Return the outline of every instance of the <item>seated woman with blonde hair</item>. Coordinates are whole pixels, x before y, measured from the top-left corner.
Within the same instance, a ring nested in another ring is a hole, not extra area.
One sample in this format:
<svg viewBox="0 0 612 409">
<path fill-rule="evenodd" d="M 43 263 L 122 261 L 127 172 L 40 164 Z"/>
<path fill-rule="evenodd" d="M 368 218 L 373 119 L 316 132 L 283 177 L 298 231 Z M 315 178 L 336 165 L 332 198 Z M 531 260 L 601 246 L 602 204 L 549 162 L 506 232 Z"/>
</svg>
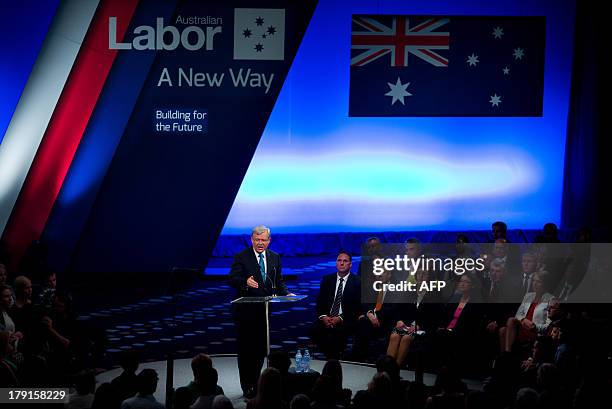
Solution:
<svg viewBox="0 0 612 409">
<path fill-rule="evenodd" d="M 526 293 L 515 316 L 508 319 L 506 326 L 500 329 L 500 344 L 502 352 L 510 352 L 517 341 L 521 343 L 533 343 L 539 334 L 543 334 L 546 330 L 550 323 L 547 312 L 548 303 L 555 297 L 546 291 L 547 287 L 546 282 L 549 274 L 545 271 L 535 272 L 532 281 L 532 286 L 533 292 Z"/>
</svg>

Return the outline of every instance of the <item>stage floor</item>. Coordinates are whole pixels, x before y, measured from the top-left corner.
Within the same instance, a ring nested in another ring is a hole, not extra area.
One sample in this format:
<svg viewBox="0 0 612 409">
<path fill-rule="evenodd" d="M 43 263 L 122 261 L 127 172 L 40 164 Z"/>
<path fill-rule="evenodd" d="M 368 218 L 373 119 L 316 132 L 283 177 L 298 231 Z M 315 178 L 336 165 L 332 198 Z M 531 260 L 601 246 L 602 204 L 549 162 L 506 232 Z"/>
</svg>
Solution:
<svg viewBox="0 0 612 409">
<path fill-rule="evenodd" d="M 219 384 L 224 390 L 227 397 L 231 399 L 236 409 L 246 407 L 239 384 L 237 360 L 235 355 L 212 355 L 213 364 L 219 374 Z M 374 366 L 342 361 L 344 387 L 350 389 L 355 393 L 359 390 L 366 389 L 368 383 L 376 371 Z M 179 359 L 174 362 L 174 388 L 185 386 L 192 380 L 191 359 Z M 159 376 L 158 388 L 155 396 L 158 401 L 165 402 L 166 367 L 166 361 L 157 361 L 140 364 L 139 371 L 145 368 L 155 369 Z M 97 377 L 97 384 L 108 382 L 120 374 L 122 369 L 118 368 L 101 373 Z M 311 368 L 316 371 L 321 372 L 325 363 L 321 360 L 311 360 Z M 464 380 L 469 388 L 475 390 L 479 390 L 483 387 L 480 382 L 471 380 Z M 402 378 L 411 381 L 415 380 L 414 371 L 402 370 L 401 374 Z M 425 373 L 424 378 L 424 383 L 429 386 L 435 382 L 435 375 Z"/>
</svg>

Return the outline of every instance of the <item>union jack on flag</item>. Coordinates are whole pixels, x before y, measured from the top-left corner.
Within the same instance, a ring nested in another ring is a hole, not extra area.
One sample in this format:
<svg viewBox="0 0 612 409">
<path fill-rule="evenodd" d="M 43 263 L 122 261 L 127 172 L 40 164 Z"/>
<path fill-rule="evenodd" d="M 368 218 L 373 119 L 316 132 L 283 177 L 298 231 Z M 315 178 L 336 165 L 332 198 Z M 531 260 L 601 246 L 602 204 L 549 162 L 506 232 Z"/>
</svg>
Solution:
<svg viewBox="0 0 612 409">
<path fill-rule="evenodd" d="M 406 15 L 353 15 L 351 21 L 349 116 L 541 116 L 543 111 L 544 69 L 546 18 L 538 16 L 458 16 Z"/>
<path fill-rule="evenodd" d="M 408 54 L 412 54 L 437 67 L 448 67 L 448 59 L 434 50 L 449 50 L 449 32 L 434 31 L 450 22 L 448 18 L 430 18 L 410 28 L 410 19 L 405 16 L 393 17 L 390 27 L 375 18 L 366 16 L 353 16 L 353 24 L 360 28 L 352 31 L 352 49 L 357 51 L 351 59 L 351 66 L 363 66 L 377 59 L 390 54 L 391 67 L 408 67 Z"/>
</svg>

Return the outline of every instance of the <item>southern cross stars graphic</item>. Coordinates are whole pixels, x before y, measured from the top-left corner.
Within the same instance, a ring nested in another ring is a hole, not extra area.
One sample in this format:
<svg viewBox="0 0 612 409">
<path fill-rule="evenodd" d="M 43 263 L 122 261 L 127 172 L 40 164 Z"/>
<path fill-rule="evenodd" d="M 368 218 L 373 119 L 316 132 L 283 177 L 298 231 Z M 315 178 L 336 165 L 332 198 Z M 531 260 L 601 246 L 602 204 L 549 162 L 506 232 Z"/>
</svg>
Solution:
<svg viewBox="0 0 612 409">
<path fill-rule="evenodd" d="M 268 35 L 273 36 L 277 31 L 276 26 L 271 25 L 260 35 L 263 40 L 267 39 Z M 251 38 L 253 34 L 252 30 L 248 28 L 245 28 L 242 33 L 244 38 Z M 261 52 L 264 50 L 264 46 L 262 43 L 258 43 L 253 47 L 256 52 Z M 263 26 L 265 20 L 261 17 L 257 17 L 255 20 L 255 24 L 258 26 Z M 257 36 L 261 33 L 256 33 Z"/>
<path fill-rule="evenodd" d="M 478 56 L 473 53 L 471 53 L 473 54 L 467 57 L 469 58 L 465 61 L 471 66 L 476 66 L 476 65 L 479 61 Z"/>
<path fill-rule="evenodd" d="M 499 96 L 495 93 L 491 98 L 489 102 L 493 105 L 491 106 L 496 106 L 496 107 L 502 102 L 501 100 L 501 96 Z"/>
<path fill-rule="evenodd" d="M 495 39 L 499 39 L 504 35 L 503 30 L 502 28 L 498 26 L 499 27 L 494 28 L 492 34 Z"/>
<path fill-rule="evenodd" d="M 411 82 L 408 82 L 402 85 L 399 76 L 395 84 L 387 83 L 391 90 L 384 95 L 392 97 L 391 105 L 398 101 L 405 106 L 404 97 L 413 95 L 405 90 Z"/>
<path fill-rule="evenodd" d="M 522 48 L 518 47 L 515 49 L 514 50 L 513 55 L 515 59 L 520 60 L 524 55 L 524 51 Z"/>
<path fill-rule="evenodd" d="M 510 70 L 506 65 L 502 70 L 504 75 L 509 75 L 510 71 Z"/>
</svg>

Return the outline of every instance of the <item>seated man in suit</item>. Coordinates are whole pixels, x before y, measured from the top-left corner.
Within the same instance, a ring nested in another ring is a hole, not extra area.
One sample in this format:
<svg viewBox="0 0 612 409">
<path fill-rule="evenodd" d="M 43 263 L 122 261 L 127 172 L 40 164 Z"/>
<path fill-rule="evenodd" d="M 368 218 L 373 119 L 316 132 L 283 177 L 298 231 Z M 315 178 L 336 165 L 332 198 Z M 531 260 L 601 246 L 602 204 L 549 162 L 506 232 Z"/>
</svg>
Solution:
<svg viewBox="0 0 612 409">
<path fill-rule="evenodd" d="M 258 226 L 253 229 L 251 237 L 252 246 L 247 248 L 235 255 L 229 275 L 229 284 L 237 290 L 237 297 L 261 297 L 273 295 L 290 295 L 283 281 L 279 254 L 267 249 L 271 240 L 270 229 L 264 226 Z M 233 310 L 237 333 L 238 364 L 241 386 L 246 398 L 254 397 L 254 389 L 257 383 L 267 351 L 266 339 L 267 341 L 265 307 L 263 303 L 252 304 L 233 304 Z"/>
<path fill-rule="evenodd" d="M 321 282 L 320 289 L 316 304 L 317 321 L 314 326 L 312 335 L 314 341 L 327 358 L 338 358 L 345 348 L 348 335 L 354 331 L 358 318 L 362 315 L 360 299 L 361 295 L 361 288 L 359 279 L 350 272 L 352 261 L 351 255 L 341 250 L 338 255 L 336 261 L 337 272 L 324 276 Z"/>
<path fill-rule="evenodd" d="M 375 237 L 371 237 L 366 240 L 365 245 L 362 245 L 362 256 L 357 269 L 357 275 L 361 277 L 368 276 L 366 275 L 371 274 L 373 266 L 373 259 L 378 255 L 382 254 L 382 244 L 379 238 Z"/>
</svg>

